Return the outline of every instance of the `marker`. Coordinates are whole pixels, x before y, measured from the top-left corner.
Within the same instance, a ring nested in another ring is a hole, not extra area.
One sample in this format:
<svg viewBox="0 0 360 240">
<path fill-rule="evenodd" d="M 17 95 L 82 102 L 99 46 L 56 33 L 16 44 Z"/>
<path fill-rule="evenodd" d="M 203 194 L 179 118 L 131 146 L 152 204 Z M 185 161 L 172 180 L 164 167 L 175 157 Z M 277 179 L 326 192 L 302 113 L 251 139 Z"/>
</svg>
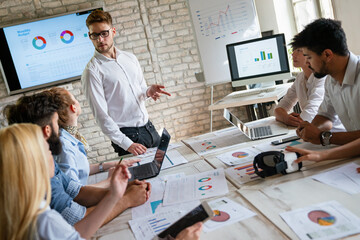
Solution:
<svg viewBox="0 0 360 240">
<path fill-rule="evenodd" d="M 166 154 L 165 155 L 166 157 L 173 166 L 174 164 Z"/>
<path fill-rule="evenodd" d="M 122 156 L 118 163 L 118 165 L 121 164 L 121 163 L 123 159 L 123 158 Z"/>
</svg>

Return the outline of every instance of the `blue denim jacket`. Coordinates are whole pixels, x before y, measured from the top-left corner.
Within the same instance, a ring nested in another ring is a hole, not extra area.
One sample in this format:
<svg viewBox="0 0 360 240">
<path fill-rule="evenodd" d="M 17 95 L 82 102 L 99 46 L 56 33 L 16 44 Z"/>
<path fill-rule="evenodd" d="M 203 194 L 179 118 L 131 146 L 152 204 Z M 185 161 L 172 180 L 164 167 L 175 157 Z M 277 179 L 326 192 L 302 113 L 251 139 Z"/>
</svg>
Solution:
<svg viewBox="0 0 360 240">
<path fill-rule="evenodd" d="M 72 200 L 75 198 L 79 192 L 82 186 L 81 184 L 73 180 L 62 172 L 59 168 L 58 164 L 54 160 L 55 168 L 55 175 L 51 179 L 51 200 L 50 207 L 60 213 L 69 224 L 73 225 L 84 217 L 86 212 L 86 207 L 82 206 Z"/>
</svg>

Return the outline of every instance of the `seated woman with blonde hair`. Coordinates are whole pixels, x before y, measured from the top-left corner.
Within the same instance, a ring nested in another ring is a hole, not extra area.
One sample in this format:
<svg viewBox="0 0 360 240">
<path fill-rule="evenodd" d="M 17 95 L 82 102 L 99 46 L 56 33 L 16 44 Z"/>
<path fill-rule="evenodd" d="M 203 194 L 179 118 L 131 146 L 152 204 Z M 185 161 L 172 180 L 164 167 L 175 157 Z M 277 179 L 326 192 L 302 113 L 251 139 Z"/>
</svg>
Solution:
<svg viewBox="0 0 360 240">
<path fill-rule="evenodd" d="M 0 239 L 78 239 L 89 238 L 99 229 L 118 201 L 124 195 L 130 174 L 124 165 L 117 165 L 113 173 L 111 178 L 109 191 L 94 210 L 88 214 L 86 223 L 77 229 L 68 224 L 58 212 L 49 208 L 49 204 L 51 196 L 50 178 L 54 175 L 54 163 L 48 144 L 43 135 L 41 128 L 37 125 L 25 123 L 27 124 L 14 124 L 6 128 L 0 129 L 0 182 L 2 189 L 0 196 L 0 220 L 1 224 L 0 233 Z M 197 226 L 195 225 L 182 231 L 179 235 L 182 239 L 198 239 L 201 229 L 201 225 Z"/>
<path fill-rule="evenodd" d="M 1 144 L 0 151 L 0 183 L 2 187 L 2 193 L 0 196 L 0 220 L 1 224 L 0 233 L 0 239 L 78 239 L 91 237 L 103 223 L 125 191 L 130 173 L 128 172 L 126 167 L 122 165 L 117 166 L 111 178 L 111 184 L 108 194 L 102 199 L 97 208 L 89 214 L 87 224 L 80 228 L 78 233 L 72 226 L 67 223 L 59 213 L 49 208 L 49 204 L 51 196 L 50 178 L 54 175 L 54 162 L 47 142 L 44 138 L 40 127 L 32 124 L 15 124 L 0 130 L 0 140 Z"/>
<path fill-rule="evenodd" d="M 55 87 L 49 90 L 55 97 L 59 110 L 58 109 L 60 132 L 60 140 L 63 146 L 61 154 L 55 157 L 55 160 L 62 171 L 76 181 L 84 185 L 87 185 L 88 177 L 90 175 L 98 173 L 116 166 L 119 161 L 113 161 L 101 163 L 89 164 L 87 157 L 87 153 L 90 149 L 90 148 L 86 140 L 78 130 L 78 118 L 82 111 L 80 104 L 68 90 L 59 87 Z M 125 161 L 121 162 L 127 166 L 131 166 L 135 162 L 140 160 L 131 160 Z M 108 187 L 109 179 L 94 185 L 105 187 Z"/>
</svg>

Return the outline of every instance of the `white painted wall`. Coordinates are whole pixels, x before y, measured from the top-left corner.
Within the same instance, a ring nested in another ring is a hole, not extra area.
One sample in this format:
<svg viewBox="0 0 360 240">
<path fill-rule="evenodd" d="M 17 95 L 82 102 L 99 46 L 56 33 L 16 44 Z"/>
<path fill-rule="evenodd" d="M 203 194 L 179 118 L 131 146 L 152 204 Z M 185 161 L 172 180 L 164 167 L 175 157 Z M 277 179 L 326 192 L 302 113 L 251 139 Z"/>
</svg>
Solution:
<svg viewBox="0 0 360 240">
<path fill-rule="evenodd" d="M 290 0 L 255 0 L 261 31 L 274 30 L 274 34 L 279 33 L 285 33 L 286 37 L 286 42 L 289 43 L 291 39 L 297 32 L 294 20 L 289 21 L 289 19 L 294 19 L 292 7 Z M 360 0 L 332 0 L 335 19 L 340 20 L 346 33 L 349 50 L 358 55 L 360 55 L 360 33 L 359 29 L 360 19 Z"/>
<path fill-rule="evenodd" d="M 293 36 L 297 33 L 293 13 L 291 2 L 288 0 L 255 0 L 255 3 L 257 10 L 261 31 L 273 30 L 275 34 L 280 33 L 284 33 L 286 37 L 286 43 L 289 43 Z"/>
<path fill-rule="evenodd" d="M 296 33 L 297 35 L 297 32 L 293 9 L 291 1 L 287 0 L 274 0 L 274 4 L 275 8 L 276 16 L 278 28 L 280 33 L 284 33 L 285 34 L 286 42 L 287 44 L 291 42 L 291 40 Z"/>
<path fill-rule="evenodd" d="M 360 32 L 359 28 L 360 20 L 360 0 L 332 0 L 333 4 L 334 13 L 335 19 L 340 20 L 345 31 L 347 37 L 347 41 L 349 50 L 358 55 L 360 55 Z"/>
<path fill-rule="evenodd" d="M 273 30 L 275 34 L 279 33 L 275 11 L 274 4 L 273 0 L 255 0 L 255 3 L 258 16 L 259 20 L 260 28 L 262 32 L 267 31 Z"/>
</svg>

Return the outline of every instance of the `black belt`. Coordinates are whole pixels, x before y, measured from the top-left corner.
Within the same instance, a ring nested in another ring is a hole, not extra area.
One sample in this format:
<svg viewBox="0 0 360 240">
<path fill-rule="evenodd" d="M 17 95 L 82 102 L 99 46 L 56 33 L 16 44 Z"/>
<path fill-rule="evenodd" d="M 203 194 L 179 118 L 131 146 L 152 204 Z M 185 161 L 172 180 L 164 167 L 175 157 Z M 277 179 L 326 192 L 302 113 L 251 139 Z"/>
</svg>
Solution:
<svg viewBox="0 0 360 240">
<path fill-rule="evenodd" d="M 143 126 L 139 127 L 124 127 L 120 128 L 120 130 L 125 129 L 123 130 L 128 129 L 134 129 L 136 130 L 145 129 L 149 130 L 152 126 L 153 128 L 153 124 L 149 121 Z"/>
</svg>

